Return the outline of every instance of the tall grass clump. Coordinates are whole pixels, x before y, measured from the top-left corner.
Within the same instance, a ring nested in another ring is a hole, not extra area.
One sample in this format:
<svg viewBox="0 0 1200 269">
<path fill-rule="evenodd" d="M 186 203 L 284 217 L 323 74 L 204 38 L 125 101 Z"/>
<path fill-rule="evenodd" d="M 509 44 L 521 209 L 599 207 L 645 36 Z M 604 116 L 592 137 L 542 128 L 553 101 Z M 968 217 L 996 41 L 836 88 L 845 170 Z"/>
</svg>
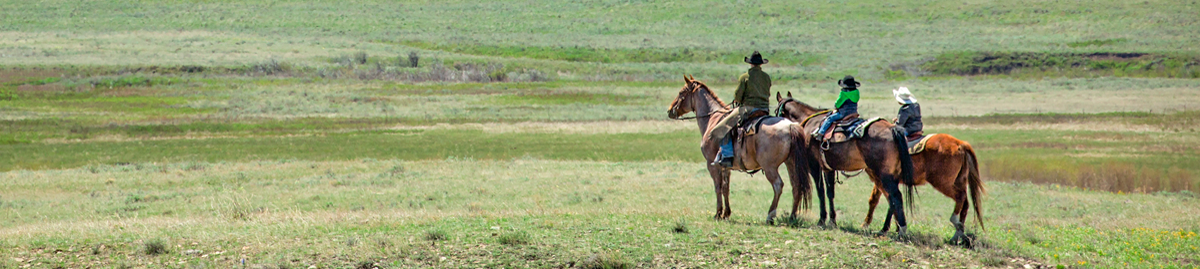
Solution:
<svg viewBox="0 0 1200 269">
<path fill-rule="evenodd" d="M 501 234 L 497 239 L 499 243 L 506 245 L 518 245 L 529 244 L 530 240 L 528 235 L 522 232 L 513 232 L 509 233 Z"/>
<path fill-rule="evenodd" d="M 167 246 L 161 239 L 151 239 L 153 240 L 148 240 L 144 242 L 143 253 L 154 256 L 156 255 L 165 254 L 169 253 Z"/>
<path fill-rule="evenodd" d="M 423 237 L 425 240 L 432 241 L 439 241 L 446 240 L 448 236 L 446 232 L 441 230 L 428 230 L 430 231 L 426 231 Z"/>
<path fill-rule="evenodd" d="M 593 254 L 576 264 L 579 268 L 586 269 L 619 269 L 632 268 L 631 264 L 620 252 L 614 251 L 608 251 L 604 252 Z"/>
</svg>

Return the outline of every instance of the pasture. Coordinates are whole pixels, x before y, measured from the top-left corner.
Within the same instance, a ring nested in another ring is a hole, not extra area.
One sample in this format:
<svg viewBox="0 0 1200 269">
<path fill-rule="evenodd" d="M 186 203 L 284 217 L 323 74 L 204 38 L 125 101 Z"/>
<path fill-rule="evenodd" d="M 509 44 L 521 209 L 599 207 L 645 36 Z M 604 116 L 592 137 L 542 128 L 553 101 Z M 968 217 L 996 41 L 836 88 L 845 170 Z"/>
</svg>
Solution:
<svg viewBox="0 0 1200 269">
<path fill-rule="evenodd" d="M 524 268 L 788 268 L 1133 267 L 1192 268 L 1200 266 L 1200 154 L 1200 57 L 1194 1 L 870 2 L 717 1 L 681 2 L 645 1 L 516 2 L 436 1 L 314 3 L 253 0 L 237 2 L 142 1 L 12 1 L 0 5 L 0 268 Z M 968 231 L 976 240 L 971 248 L 946 244 L 954 230 L 947 220 L 954 203 L 929 187 L 920 187 L 915 210 L 908 213 L 911 239 L 873 235 L 882 222 L 860 229 L 871 185 L 865 177 L 844 178 L 838 188 L 839 227 L 816 227 L 814 212 L 803 212 L 798 221 L 764 224 L 772 190 L 761 175 L 734 174 L 731 188 L 732 220 L 712 221 L 714 194 L 698 148 L 700 135 L 694 122 L 666 120 L 666 109 L 689 73 L 713 86 L 719 96 L 730 102 L 745 54 L 763 50 L 776 92 L 790 92 L 804 102 L 828 107 L 836 97 L 835 79 L 850 73 L 863 81 L 862 115 L 892 118 L 898 108 L 888 89 L 907 85 L 922 102 L 926 133 L 947 133 L 971 143 L 978 152 L 987 193 L 982 202 L 986 230 L 969 220 Z"/>
</svg>

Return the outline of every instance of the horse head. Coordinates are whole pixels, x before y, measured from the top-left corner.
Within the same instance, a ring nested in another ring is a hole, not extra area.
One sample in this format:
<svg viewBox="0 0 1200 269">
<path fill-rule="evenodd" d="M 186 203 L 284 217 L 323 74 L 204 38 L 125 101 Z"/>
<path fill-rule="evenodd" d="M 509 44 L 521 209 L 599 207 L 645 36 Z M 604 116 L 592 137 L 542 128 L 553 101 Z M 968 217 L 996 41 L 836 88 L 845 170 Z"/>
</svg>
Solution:
<svg viewBox="0 0 1200 269">
<path fill-rule="evenodd" d="M 793 120 L 803 119 L 813 114 L 824 110 L 806 104 L 793 98 L 792 94 L 789 91 L 786 98 L 783 98 L 778 92 L 776 96 L 779 106 L 777 109 L 778 116 L 787 118 Z"/>
<path fill-rule="evenodd" d="M 698 87 L 699 83 L 692 78 L 685 75 L 684 77 L 685 85 L 682 87 L 677 96 L 672 102 L 668 112 L 668 117 L 672 119 L 677 119 L 682 115 L 688 113 L 693 112 L 695 107 L 693 104 L 694 94 Z"/>
</svg>

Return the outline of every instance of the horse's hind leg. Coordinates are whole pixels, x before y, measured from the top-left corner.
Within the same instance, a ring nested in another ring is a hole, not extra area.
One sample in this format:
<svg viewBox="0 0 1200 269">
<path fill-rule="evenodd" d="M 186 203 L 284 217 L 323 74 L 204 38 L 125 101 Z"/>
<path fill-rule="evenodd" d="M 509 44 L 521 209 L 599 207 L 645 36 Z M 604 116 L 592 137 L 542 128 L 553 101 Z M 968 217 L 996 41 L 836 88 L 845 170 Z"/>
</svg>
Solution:
<svg viewBox="0 0 1200 269">
<path fill-rule="evenodd" d="M 969 209 L 968 193 L 966 188 L 968 172 L 966 169 L 962 169 L 956 176 L 951 192 L 956 203 L 955 208 L 951 216 L 950 221 L 955 228 L 955 235 L 951 238 L 951 243 L 969 245 L 968 239 L 965 235 L 965 228 L 964 221 L 967 216 L 967 212 Z"/>
<path fill-rule="evenodd" d="M 808 180 L 802 176 L 804 175 L 798 176 L 795 175 L 800 172 L 796 169 L 800 167 L 794 164 L 790 161 L 785 163 L 789 172 L 789 177 L 790 183 L 792 187 L 793 199 L 792 207 L 790 215 L 790 221 L 795 221 L 799 219 L 799 214 L 798 216 L 802 196 L 801 193 L 800 184 L 799 180 Z"/>
<path fill-rule="evenodd" d="M 763 171 L 768 181 L 771 183 L 774 193 L 773 199 L 768 212 L 766 221 L 768 225 L 773 225 L 779 200 L 782 193 L 783 181 L 780 175 L 777 167 L 775 168 L 764 168 Z"/>
<path fill-rule="evenodd" d="M 873 187 L 871 195 L 868 202 L 869 207 L 866 216 L 862 225 L 862 229 L 867 229 L 872 222 L 873 218 L 873 214 L 879 202 L 880 197 L 883 193 L 881 190 L 881 186 L 877 185 Z"/>
<path fill-rule="evenodd" d="M 893 215 L 894 215 L 894 208 L 889 204 L 881 230 L 879 232 L 880 235 L 885 235 L 890 229 L 891 224 Z"/>
<path fill-rule="evenodd" d="M 889 202 L 889 215 L 894 215 L 898 225 L 898 235 L 902 238 L 906 236 L 906 231 L 907 225 L 905 216 L 903 210 L 903 198 L 898 187 L 900 187 L 895 176 L 891 174 L 884 174 L 880 176 L 882 185 L 884 186 Z"/>
<path fill-rule="evenodd" d="M 966 210 L 966 193 L 963 191 L 956 195 L 955 200 L 956 204 L 954 210 L 951 215 L 950 220 L 955 229 L 955 234 L 950 240 L 952 244 L 965 243 L 965 237 L 963 219 L 960 215 L 965 215 L 960 213 Z"/>
</svg>

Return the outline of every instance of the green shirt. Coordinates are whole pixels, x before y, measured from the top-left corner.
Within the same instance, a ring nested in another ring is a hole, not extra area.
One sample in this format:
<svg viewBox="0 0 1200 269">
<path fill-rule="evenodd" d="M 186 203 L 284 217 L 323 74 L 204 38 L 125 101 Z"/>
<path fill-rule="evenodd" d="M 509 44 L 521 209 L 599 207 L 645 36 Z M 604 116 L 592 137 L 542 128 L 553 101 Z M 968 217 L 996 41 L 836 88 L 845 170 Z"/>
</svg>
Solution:
<svg viewBox="0 0 1200 269">
<path fill-rule="evenodd" d="M 739 77 L 739 84 L 735 94 L 734 103 L 738 105 L 765 109 L 769 109 L 769 102 L 771 82 L 769 75 L 762 71 L 760 67 L 753 67 Z"/>
<path fill-rule="evenodd" d="M 858 89 L 851 89 L 848 91 L 844 88 L 840 93 L 838 98 L 835 104 L 835 108 L 840 108 L 845 101 L 851 101 L 855 103 L 859 103 L 860 95 Z"/>
</svg>

